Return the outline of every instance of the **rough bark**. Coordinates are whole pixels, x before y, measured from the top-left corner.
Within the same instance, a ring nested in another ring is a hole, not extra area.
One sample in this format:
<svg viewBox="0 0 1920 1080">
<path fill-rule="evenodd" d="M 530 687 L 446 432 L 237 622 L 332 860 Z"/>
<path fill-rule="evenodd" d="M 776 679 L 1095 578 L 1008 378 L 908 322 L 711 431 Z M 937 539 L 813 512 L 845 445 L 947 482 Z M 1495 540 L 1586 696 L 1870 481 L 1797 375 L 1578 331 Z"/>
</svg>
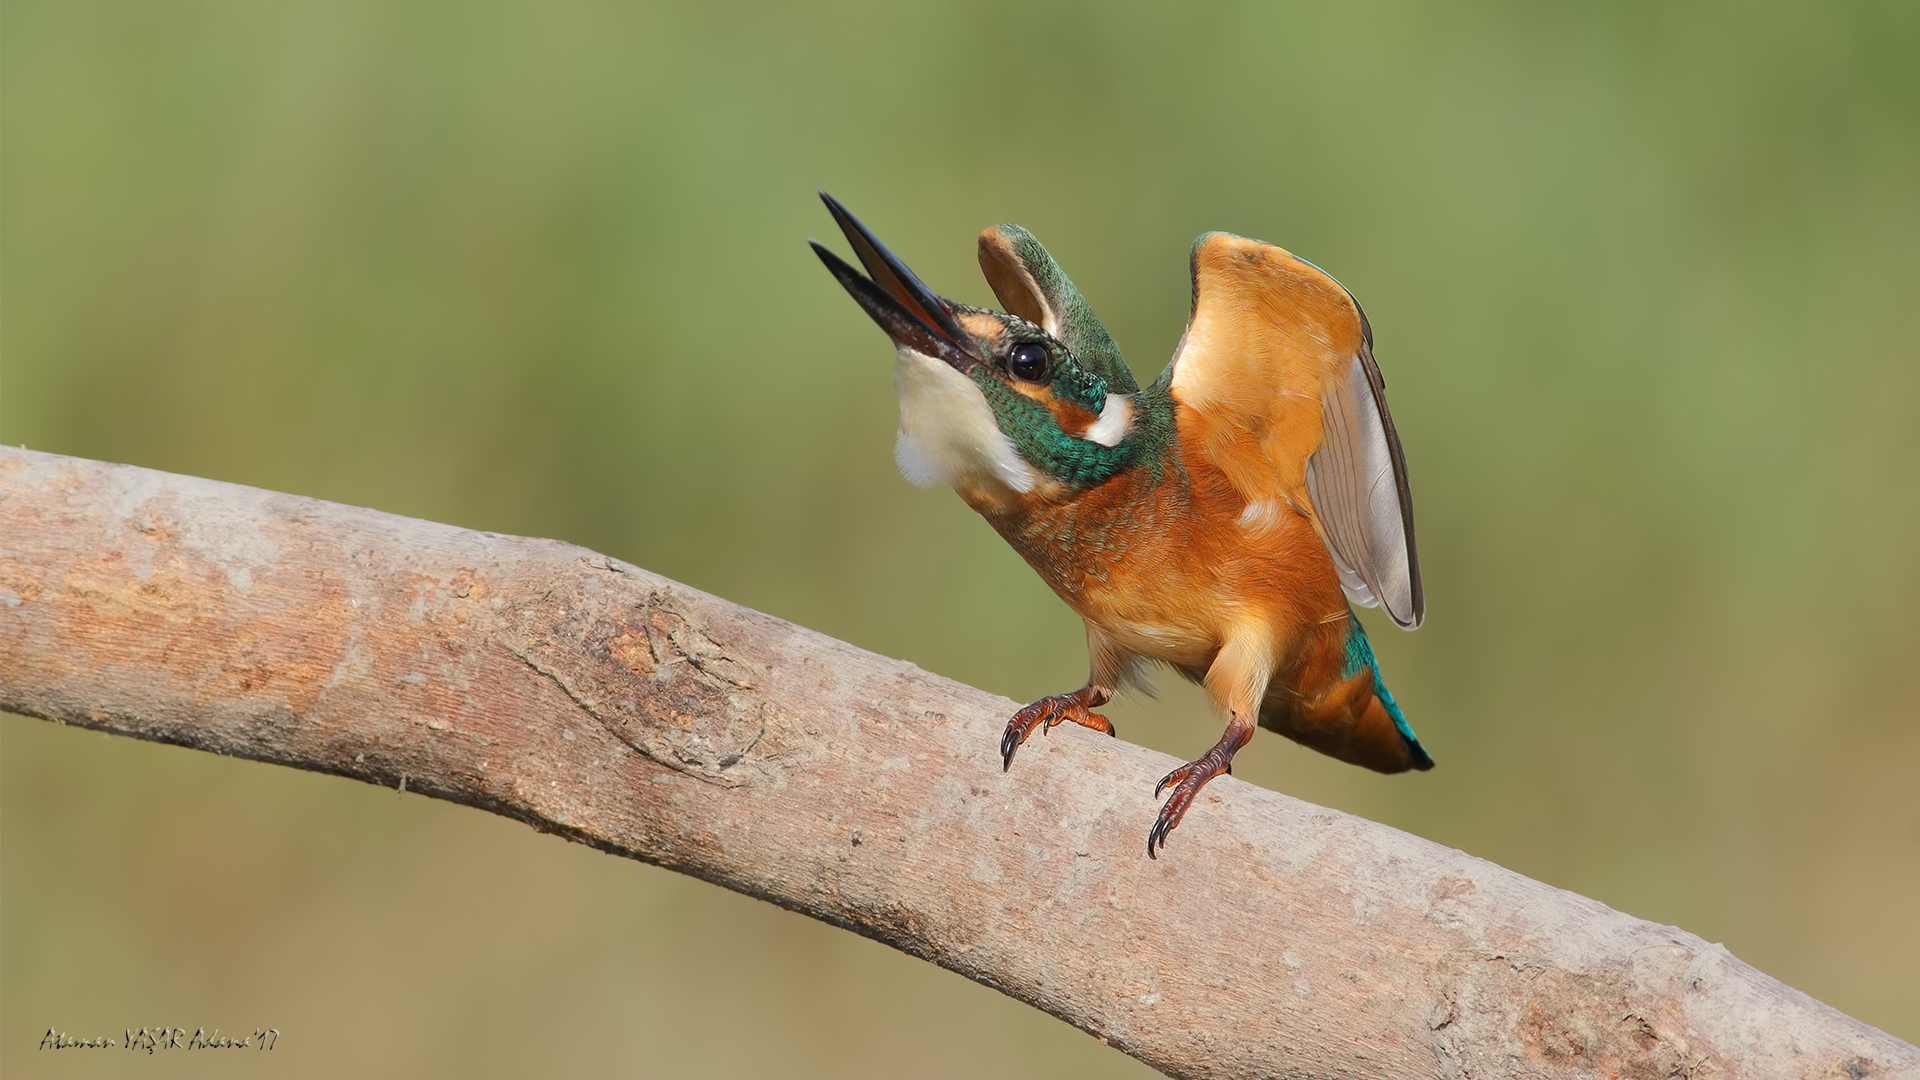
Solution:
<svg viewBox="0 0 1920 1080">
<path fill-rule="evenodd" d="M 406 788 L 509 816 L 581 842 L 687 873 L 870 936 L 1043 1009 L 1172 1075 L 1199 1077 L 1920 1077 L 1920 1051 L 1765 976 L 1716 946 L 1386 827 L 1222 778 L 1158 862 L 1146 859 L 1140 826 L 1154 817 L 1151 782 L 1176 763 L 1163 755 L 1067 725 L 1004 774 L 994 747 L 1013 704 L 564 543 L 482 533 L 314 500 L 124 466 L 0 449 L 0 708 L 50 720 Z"/>
</svg>

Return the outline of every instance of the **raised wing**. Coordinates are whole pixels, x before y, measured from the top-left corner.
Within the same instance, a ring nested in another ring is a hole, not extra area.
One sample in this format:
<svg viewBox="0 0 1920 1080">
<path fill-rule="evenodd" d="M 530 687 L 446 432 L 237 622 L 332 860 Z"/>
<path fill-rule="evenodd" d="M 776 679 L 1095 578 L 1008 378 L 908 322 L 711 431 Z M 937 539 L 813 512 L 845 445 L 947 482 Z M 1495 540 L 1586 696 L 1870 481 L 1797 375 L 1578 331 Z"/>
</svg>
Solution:
<svg viewBox="0 0 1920 1080">
<path fill-rule="evenodd" d="M 1279 247 L 1215 232 L 1198 240 L 1192 254 L 1194 297 L 1189 325 L 1170 369 L 1172 395 L 1191 410 L 1198 446 L 1247 500 L 1252 521 L 1287 504 L 1309 508 L 1350 600 L 1362 606 L 1381 606 L 1400 627 L 1415 629 L 1425 616 L 1406 468 L 1372 352 L 1370 330 L 1356 301 L 1333 277 Z"/>
</svg>

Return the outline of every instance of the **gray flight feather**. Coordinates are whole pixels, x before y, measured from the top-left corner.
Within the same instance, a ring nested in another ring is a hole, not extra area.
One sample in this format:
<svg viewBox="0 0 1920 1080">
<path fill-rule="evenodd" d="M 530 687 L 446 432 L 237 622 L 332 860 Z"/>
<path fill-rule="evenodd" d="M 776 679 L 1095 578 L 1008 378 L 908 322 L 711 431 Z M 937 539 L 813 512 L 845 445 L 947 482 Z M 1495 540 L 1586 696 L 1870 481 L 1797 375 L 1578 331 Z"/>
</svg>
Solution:
<svg viewBox="0 0 1920 1080">
<path fill-rule="evenodd" d="M 1345 379 L 1332 384 L 1322 406 L 1323 444 L 1307 461 L 1306 484 L 1344 591 L 1352 602 L 1365 607 L 1380 606 L 1401 628 L 1416 629 L 1425 615 L 1415 544 L 1410 492 L 1403 453 L 1384 399 L 1383 383 L 1369 347 L 1364 346 L 1352 361 Z"/>
</svg>

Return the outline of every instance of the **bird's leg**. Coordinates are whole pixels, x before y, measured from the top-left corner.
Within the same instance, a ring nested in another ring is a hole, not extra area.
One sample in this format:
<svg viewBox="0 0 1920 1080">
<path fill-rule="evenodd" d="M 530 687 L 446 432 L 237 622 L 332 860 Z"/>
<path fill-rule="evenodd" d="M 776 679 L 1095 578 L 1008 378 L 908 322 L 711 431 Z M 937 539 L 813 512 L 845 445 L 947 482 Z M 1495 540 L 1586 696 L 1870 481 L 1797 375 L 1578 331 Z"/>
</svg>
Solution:
<svg viewBox="0 0 1920 1080">
<path fill-rule="evenodd" d="M 1044 731 L 1064 721 L 1070 721 L 1110 735 L 1115 734 L 1113 726 L 1106 718 L 1092 711 L 1106 704 L 1112 697 L 1111 689 L 1091 683 L 1072 693 L 1045 697 L 1019 710 L 1008 724 L 1002 740 L 1003 770 L 1009 768 L 1015 752 L 1036 727 Z"/>
<path fill-rule="evenodd" d="M 1236 716 L 1219 742 L 1198 759 L 1173 770 L 1156 785 L 1155 798 L 1171 785 L 1174 789 L 1164 805 L 1148 837 L 1148 855 L 1157 859 L 1156 848 L 1164 848 L 1167 835 L 1180 822 L 1202 787 L 1214 777 L 1231 772 L 1231 761 L 1235 753 L 1250 740 L 1255 723 Z"/>
<path fill-rule="evenodd" d="M 1090 673 L 1087 685 L 1072 693 L 1044 698 L 1020 710 L 1011 720 L 1002 738 L 1003 770 L 1009 768 L 1014 753 L 1036 726 L 1044 732 L 1062 721 L 1071 721 L 1110 735 L 1116 734 L 1113 725 L 1103 716 L 1091 711 L 1110 702 L 1116 688 L 1132 669 L 1135 659 L 1115 645 L 1101 628 L 1090 621 L 1085 623 L 1090 661 Z"/>
<path fill-rule="evenodd" d="M 1148 855 L 1157 859 L 1157 849 L 1163 849 L 1168 835 L 1180 822 L 1203 786 L 1214 778 L 1229 771 L 1235 753 L 1250 740 L 1271 673 L 1272 652 L 1267 635 L 1255 631 L 1229 640 L 1209 668 L 1204 682 L 1210 696 L 1229 711 L 1230 721 L 1221 739 L 1198 759 L 1172 771 L 1156 785 L 1155 798 L 1169 787 L 1173 789 L 1148 835 Z"/>
</svg>

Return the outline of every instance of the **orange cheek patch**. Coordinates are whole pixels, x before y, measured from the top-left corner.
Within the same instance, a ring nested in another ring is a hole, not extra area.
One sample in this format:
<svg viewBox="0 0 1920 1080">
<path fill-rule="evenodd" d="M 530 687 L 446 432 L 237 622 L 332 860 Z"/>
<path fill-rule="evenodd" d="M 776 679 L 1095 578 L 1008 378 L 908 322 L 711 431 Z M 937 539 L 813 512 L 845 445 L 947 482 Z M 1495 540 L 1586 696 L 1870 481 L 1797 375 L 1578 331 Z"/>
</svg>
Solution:
<svg viewBox="0 0 1920 1080">
<path fill-rule="evenodd" d="M 1032 384 L 1013 379 L 1005 379 L 1007 386 L 1016 393 L 1046 407 L 1052 415 L 1057 426 L 1064 432 L 1075 437 L 1084 437 L 1085 433 L 1098 419 L 1098 415 L 1057 397 L 1049 387 Z"/>
<path fill-rule="evenodd" d="M 1057 424 L 1062 431 L 1077 438 L 1084 438 L 1087 431 L 1098 419 L 1098 415 L 1070 403 L 1060 400 L 1048 392 L 1045 401 Z"/>
</svg>

